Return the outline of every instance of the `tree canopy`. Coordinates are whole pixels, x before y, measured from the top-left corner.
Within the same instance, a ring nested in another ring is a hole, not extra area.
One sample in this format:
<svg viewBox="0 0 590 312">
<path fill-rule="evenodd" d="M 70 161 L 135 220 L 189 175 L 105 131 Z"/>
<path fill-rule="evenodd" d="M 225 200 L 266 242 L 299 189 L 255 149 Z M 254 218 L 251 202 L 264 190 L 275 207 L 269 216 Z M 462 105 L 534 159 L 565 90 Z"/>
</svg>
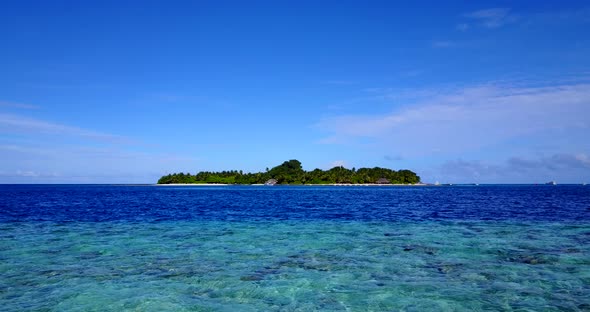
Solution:
<svg viewBox="0 0 590 312">
<path fill-rule="evenodd" d="M 392 169 L 376 167 L 372 168 L 349 169 L 339 166 L 330 169 L 326 171 L 319 169 L 308 171 L 303 170 L 302 166 L 300 161 L 294 159 L 286 161 L 279 165 L 270 169 L 267 168 L 266 172 L 249 173 L 245 173 L 240 170 L 235 170 L 216 172 L 202 171 L 193 175 L 189 173 L 179 173 L 169 174 L 160 178 L 157 184 L 173 184 L 177 183 L 198 184 L 262 184 L 271 179 L 276 179 L 278 184 L 373 184 L 382 178 L 389 180 L 390 183 L 397 184 L 414 184 L 420 182 L 420 177 L 410 170 L 401 170 L 397 171 Z"/>
</svg>

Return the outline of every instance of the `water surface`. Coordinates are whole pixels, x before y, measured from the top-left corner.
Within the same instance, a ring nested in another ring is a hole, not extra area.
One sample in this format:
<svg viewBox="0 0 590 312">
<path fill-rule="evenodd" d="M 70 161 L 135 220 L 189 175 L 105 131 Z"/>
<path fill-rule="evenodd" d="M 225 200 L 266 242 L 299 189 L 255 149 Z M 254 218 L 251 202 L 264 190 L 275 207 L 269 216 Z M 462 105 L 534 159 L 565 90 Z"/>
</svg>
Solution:
<svg viewBox="0 0 590 312">
<path fill-rule="evenodd" d="M 5 311 L 89 311 L 93 310 L 188 311 L 438 311 L 509 310 L 590 311 L 590 187 L 574 186 L 380 187 L 161 187 L 139 186 L 0 186 L 0 303 Z"/>
</svg>

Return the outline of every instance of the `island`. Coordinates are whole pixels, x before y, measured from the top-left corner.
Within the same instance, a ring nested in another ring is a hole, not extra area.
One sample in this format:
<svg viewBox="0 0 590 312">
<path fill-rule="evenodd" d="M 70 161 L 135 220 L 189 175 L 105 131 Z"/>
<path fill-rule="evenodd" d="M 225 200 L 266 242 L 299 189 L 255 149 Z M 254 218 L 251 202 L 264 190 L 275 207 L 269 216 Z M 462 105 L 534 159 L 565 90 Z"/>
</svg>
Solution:
<svg viewBox="0 0 590 312">
<path fill-rule="evenodd" d="M 420 177 L 414 172 L 410 170 L 395 170 L 377 167 L 371 168 L 348 169 L 341 166 L 334 167 L 328 170 L 315 169 L 311 171 L 304 171 L 300 161 L 294 159 L 286 161 L 279 165 L 270 169 L 267 168 L 265 172 L 249 173 L 245 173 L 241 170 L 235 170 L 216 172 L 201 171 L 195 174 L 185 173 L 176 173 L 163 176 L 158 180 L 157 184 L 232 184 L 249 185 L 260 184 L 273 185 L 277 184 L 300 185 L 318 185 L 341 184 L 360 185 L 358 184 L 377 185 L 408 184 L 420 184 Z"/>
</svg>

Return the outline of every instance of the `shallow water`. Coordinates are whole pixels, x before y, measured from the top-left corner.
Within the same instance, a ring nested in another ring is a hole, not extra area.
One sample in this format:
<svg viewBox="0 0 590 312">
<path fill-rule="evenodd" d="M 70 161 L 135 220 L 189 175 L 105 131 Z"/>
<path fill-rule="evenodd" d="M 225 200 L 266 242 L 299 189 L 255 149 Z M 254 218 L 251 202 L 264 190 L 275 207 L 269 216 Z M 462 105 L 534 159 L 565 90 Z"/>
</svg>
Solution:
<svg viewBox="0 0 590 312">
<path fill-rule="evenodd" d="M 589 190 L 579 187 L 382 188 L 179 188 L 76 186 L 49 187 L 3 186 L 0 229 L 0 305 L 4 311 L 90 311 L 94 310 L 175 311 L 455 311 L 499 310 L 532 311 L 544 310 L 590 311 L 590 235 Z"/>
</svg>

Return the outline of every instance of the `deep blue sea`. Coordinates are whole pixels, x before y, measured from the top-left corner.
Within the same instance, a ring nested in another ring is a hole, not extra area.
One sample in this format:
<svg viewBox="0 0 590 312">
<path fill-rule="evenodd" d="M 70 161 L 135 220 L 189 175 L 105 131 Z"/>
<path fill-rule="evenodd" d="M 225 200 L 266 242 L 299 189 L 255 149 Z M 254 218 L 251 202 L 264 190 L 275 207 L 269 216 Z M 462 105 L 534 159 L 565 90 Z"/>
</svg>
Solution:
<svg viewBox="0 0 590 312">
<path fill-rule="evenodd" d="M 0 185 L 0 311 L 506 311 L 590 311 L 590 186 L 498 185 L 420 187 L 304 186 L 123 186 L 100 185 Z"/>
</svg>

